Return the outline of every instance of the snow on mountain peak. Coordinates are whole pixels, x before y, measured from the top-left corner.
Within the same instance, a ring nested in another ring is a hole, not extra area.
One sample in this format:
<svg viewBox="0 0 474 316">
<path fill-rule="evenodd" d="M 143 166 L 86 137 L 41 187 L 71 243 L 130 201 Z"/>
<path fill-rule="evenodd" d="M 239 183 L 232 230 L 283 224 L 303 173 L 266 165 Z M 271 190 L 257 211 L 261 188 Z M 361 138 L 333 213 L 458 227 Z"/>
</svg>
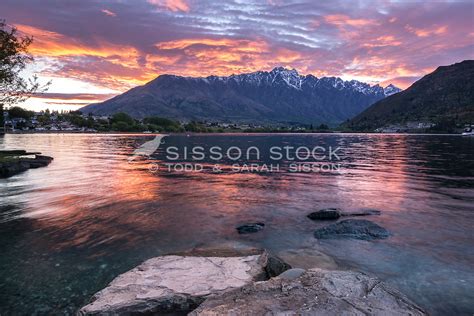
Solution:
<svg viewBox="0 0 474 316">
<path fill-rule="evenodd" d="M 401 89 L 397 87 L 392 84 L 390 84 L 384 88 L 384 94 L 385 96 L 389 96 L 391 95 L 399 92 L 402 91 Z"/>
<path fill-rule="evenodd" d="M 193 78 L 198 80 L 200 79 L 207 83 L 218 81 L 226 83 L 232 81 L 238 84 L 256 85 L 256 86 L 277 84 L 283 82 L 290 88 L 302 90 L 303 86 L 315 88 L 318 85 L 327 85 L 339 90 L 343 90 L 347 89 L 368 95 L 375 94 L 380 94 L 387 96 L 397 93 L 402 90 L 391 84 L 384 88 L 377 84 L 372 86 L 369 84 L 355 80 L 346 81 L 338 77 L 324 77 L 318 78 L 310 74 L 306 75 L 300 75 L 296 69 L 289 69 L 282 67 L 276 67 L 270 71 L 258 71 L 254 72 L 228 76 L 211 76 L 204 78 Z"/>
<path fill-rule="evenodd" d="M 274 82 L 278 76 L 284 81 L 291 87 L 301 90 L 301 86 L 304 77 L 299 75 L 299 73 L 294 69 L 287 69 L 283 67 L 278 67 L 273 69 L 270 73 L 272 76 L 272 82 Z"/>
</svg>

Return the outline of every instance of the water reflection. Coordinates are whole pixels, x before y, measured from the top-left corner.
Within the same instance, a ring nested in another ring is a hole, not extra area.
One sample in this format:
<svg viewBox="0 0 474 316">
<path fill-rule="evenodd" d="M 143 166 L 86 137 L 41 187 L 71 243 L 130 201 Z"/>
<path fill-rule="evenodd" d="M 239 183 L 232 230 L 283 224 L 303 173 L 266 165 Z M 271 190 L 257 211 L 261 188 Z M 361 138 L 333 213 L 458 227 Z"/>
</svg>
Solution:
<svg viewBox="0 0 474 316">
<path fill-rule="evenodd" d="M 276 252 L 292 249 L 322 249 L 336 257 L 342 265 L 374 273 L 395 285 L 434 313 L 472 312 L 474 278 L 471 267 L 474 262 L 473 232 L 474 218 L 474 141 L 468 138 L 441 136 L 377 135 L 219 135 L 173 136 L 166 138 L 166 146 L 236 146 L 243 147 L 256 146 L 265 152 L 272 146 L 341 146 L 342 150 L 342 173 L 229 173 L 230 161 L 226 161 L 227 169 L 223 173 L 203 172 L 181 173 L 149 172 L 149 162 L 143 161 L 130 164 L 126 160 L 135 148 L 154 137 L 139 135 L 46 135 L 8 135 L 0 140 L 0 148 L 23 148 L 42 152 L 56 158 L 49 167 L 34 170 L 0 181 L 0 252 L 0 310 L 6 313 L 72 313 L 96 291 L 118 274 L 153 256 L 210 244 L 235 241 L 268 248 Z M 316 242 L 311 234 L 320 224 L 307 220 L 306 213 L 323 207 L 340 207 L 345 209 L 374 208 L 382 210 L 382 215 L 373 219 L 393 232 L 393 237 L 382 242 L 338 241 Z M 255 235 L 239 236 L 233 228 L 239 223 L 252 220 L 265 221 L 265 230 Z M 165 146 L 153 158 L 160 164 Z M 268 163 L 268 159 L 263 156 L 259 162 Z"/>
</svg>

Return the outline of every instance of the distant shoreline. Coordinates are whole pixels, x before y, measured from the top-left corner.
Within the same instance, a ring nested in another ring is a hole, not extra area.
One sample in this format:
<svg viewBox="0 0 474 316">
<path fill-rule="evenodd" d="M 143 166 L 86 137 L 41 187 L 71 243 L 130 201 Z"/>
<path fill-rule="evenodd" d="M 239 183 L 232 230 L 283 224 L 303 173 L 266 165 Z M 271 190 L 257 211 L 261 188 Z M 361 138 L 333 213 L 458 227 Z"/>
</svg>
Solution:
<svg viewBox="0 0 474 316">
<path fill-rule="evenodd" d="M 329 134 L 327 135 L 336 134 L 351 134 L 368 135 L 366 134 L 375 135 L 426 135 L 449 136 L 463 136 L 458 133 L 389 133 L 367 132 L 336 131 L 320 132 L 304 132 L 300 131 L 290 132 L 286 131 L 278 132 L 253 132 L 239 131 L 217 132 L 155 132 L 151 133 L 129 132 L 110 131 L 104 132 L 71 131 L 15 131 L 13 132 L 7 132 L 4 134 L 0 134 L 0 136 L 8 134 L 76 134 L 99 135 L 138 135 L 147 136 L 160 134 L 179 135 L 225 135 L 240 134 L 263 135 L 283 135 L 281 134 L 290 135 L 321 134 Z"/>
</svg>

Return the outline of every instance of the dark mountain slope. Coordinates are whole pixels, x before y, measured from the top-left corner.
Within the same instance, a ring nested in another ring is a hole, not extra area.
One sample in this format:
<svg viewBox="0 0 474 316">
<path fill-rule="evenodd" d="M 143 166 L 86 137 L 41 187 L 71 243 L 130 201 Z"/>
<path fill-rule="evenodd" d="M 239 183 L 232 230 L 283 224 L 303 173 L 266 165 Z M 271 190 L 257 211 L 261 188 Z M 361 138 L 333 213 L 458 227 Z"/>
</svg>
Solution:
<svg viewBox="0 0 474 316">
<path fill-rule="evenodd" d="M 396 123 L 404 123 L 410 121 L 427 121 L 435 123 L 445 120 L 449 120 L 459 123 L 474 123 L 474 60 L 468 60 L 452 65 L 439 67 L 432 73 L 425 76 L 404 91 L 393 95 L 379 101 L 344 125 L 356 130 L 370 130 Z"/>
<path fill-rule="evenodd" d="M 159 116 L 181 120 L 198 120 L 244 122 L 288 122 L 337 124 L 361 112 L 371 104 L 385 97 L 389 94 L 399 92 L 398 88 L 389 86 L 385 89 L 377 85 L 373 86 L 357 81 L 344 81 L 339 78 L 317 78 L 311 75 L 303 76 L 292 70 L 285 69 L 280 67 L 268 72 L 261 71 L 253 73 L 225 77 L 211 76 L 204 78 L 194 78 L 169 75 L 163 75 L 142 86 L 134 88 L 123 94 L 101 103 L 89 105 L 82 109 L 83 112 L 103 115 L 124 112 L 138 118 L 149 116 Z"/>
</svg>

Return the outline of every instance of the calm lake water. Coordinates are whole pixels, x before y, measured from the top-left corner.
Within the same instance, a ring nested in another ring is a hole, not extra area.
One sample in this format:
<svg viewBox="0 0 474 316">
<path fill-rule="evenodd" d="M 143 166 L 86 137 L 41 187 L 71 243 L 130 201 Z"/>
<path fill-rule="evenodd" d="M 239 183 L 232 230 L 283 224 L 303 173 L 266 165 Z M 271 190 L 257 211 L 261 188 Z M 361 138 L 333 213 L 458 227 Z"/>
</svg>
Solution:
<svg viewBox="0 0 474 316">
<path fill-rule="evenodd" d="M 0 179 L 0 314 L 72 314 L 89 299 L 91 295 L 105 286 L 115 277 L 151 257 L 167 253 L 220 244 L 239 244 L 264 247 L 276 253 L 293 252 L 302 256 L 321 251 L 333 257 L 342 268 L 350 268 L 373 274 L 390 283 L 433 314 L 474 314 L 474 139 L 457 136 L 330 134 L 281 135 L 175 135 L 167 137 L 154 158 L 162 166 L 162 157 L 167 146 L 182 148 L 189 146 L 237 146 L 246 148 L 252 145 L 267 151 L 271 146 L 340 147 L 341 169 L 337 172 L 292 172 L 285 170 L 269 173 L 231 172 L 229 159 L 221 163 L 224 172 L 169 172 L 161 169 L 150 173 L 150 161 L 126 162 L 137 146 L 155 138 L 149 135 L 9 134 L 0 139 L 0 149 L 23 148 L 55 157 L 50 167 L 31 170 L 8 179 Z M 317 240 L 311 235 L 315 229 L 328 224 L 314 222 L 306 218 L 307 213 L 326 207 L 339 207 L 346 210 L 368 208 L 382 210 L 382 215 L 367 218 L 385 227 L 393 234 L 389 239 L 369 242 L 353 240 Z M 262 221 L 267 224 L 262 232 L 249 235 L 238 235 L 235 226 L 248 221 Z M 261 157 L 251 161 L 265 163 L 267 158 Z"/>
</svg>

